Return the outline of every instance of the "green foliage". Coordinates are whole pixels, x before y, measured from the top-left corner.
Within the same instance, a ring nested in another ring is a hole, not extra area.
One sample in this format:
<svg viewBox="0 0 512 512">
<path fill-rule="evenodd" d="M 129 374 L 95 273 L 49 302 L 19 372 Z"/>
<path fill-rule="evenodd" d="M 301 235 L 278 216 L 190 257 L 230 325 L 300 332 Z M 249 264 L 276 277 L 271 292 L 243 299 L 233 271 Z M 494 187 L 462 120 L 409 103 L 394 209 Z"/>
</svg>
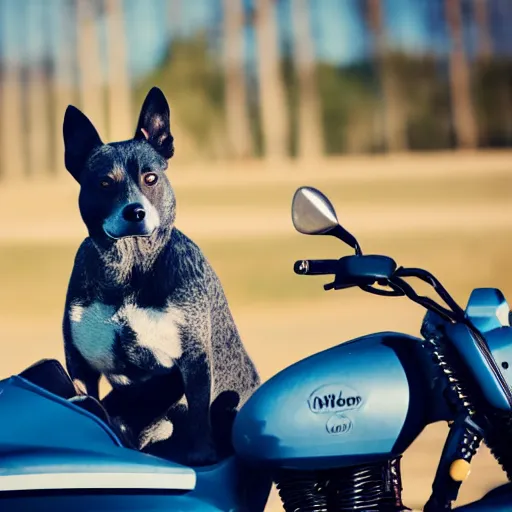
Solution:
<svg viewBox="0 0 512 512">
<path fill-rule="evenodd" d="M 412 150 L 430 150 L 450 148 L 454 143 L 448 70 L 447 62 L 433 55 L 421 55 L 393 52 L 384 57 L 381 70 L 372 60 L 341 68 L 325 62 L 317 62 L 317 76 L 326 152 L 328 154 L 377 152 L 384 149 L 383 97 L 381 89 L 381 74 L 388 74 L 405 116 L 408 147 Z M 136 101 L 139 106 L 148 90 L 153 85 L 160 86 L 169 97 L 176 126 L 181 130 L 178 144 L 183 151 L 184 140 L 193 154 L 201 158 L 212 158 L 225 156 L 224 76 L 222 62 L 205 33 L 198 33 L 191 37 L 174 41 L 157 69 L 136 86 Z M 510 120 L 512 109 L 512 64 L 511 60 L 495 58 L 485 62 L 478 62 L 472 67 L 473 97 L 478 115 L 481 146 L 502 146 L 512 144 L 512 124 Z M 281 65 L 282 76 L 286 91 L 290 135 L 289 152 L 293 157 L 297 154 L 298 134 L 298 95 L 297 78 L 289 52 L 285 52 Z M 248 72 L 248 112 L 256 156 L 262 155 L 262 139 L 255 69 Z"/>
<path fill-rule="evenodd" d="M 297 77 L 294 70 L 293 61 L 288 53 L 282 62 L 282 71 L 285 87 L 288 110 L 288 118 L 290 139 L 289 140 L 289 152 L 292 157 L 296 157 L 298 150 L 298 120 L 299 118 L 298 103 L 300 101 Z"/>
<path fill-rule="evenodd" d="M 330 64 L 320 63 L 317 70 L 318 87 L 321 96 L 323 127 L 326 140 L 325 146 L 327 154 L 337 154 L 345 152 L 368 152 L 374 150 L 374 139 L 373 135 L 375 114 L 378 107 L 377 92 L 373 70 L 367 63 L 361 65 L 342 68 L 338 68 Z"/>
<path fill-rule="evenodd" d="M 248 107 L 249 125 L 253 139 L 254 157 L 260 157 L 263 155 L 263 137 L 261 119 L 259 107 L 258 88 L 255 77 L 250 77 L 248 85 Z"/>
<path fill-rule="evenodd" d="M 448 148 L 451 144 L 451 123 L 450 98 L 448 78 L 442 62 L 432 55 L 413 56 L 398 52 L 389 54 L 386 58 L 384 64 L 387 68 L 387 71 L 393 75 L 398 88 L 398 93 L 403 102 L 407 119 L 407 134 L 410 149 L 421 150 L 430 150 Z"/>
<path fill-rule="evenodd" d="M 151 86 L 158 86 L 165 92 L 171 105 L 172 115 L 180 123 L 181 128 L 192 142 L 193 150 L 205 157 L 213 157 L 222 155 L 225 149 L 224 142 L 224 86 L 222 65 L 217 56 L 210 48 L 208 37 L 203 33 L 198 33 L 192 37 L 173 41 L 160 66 L 136 86 L 136 103 L 140 105 Z"/>
<path fill-rule="evenodd" d="M 480 141 L 481 146 L 510 146 L 512 142 L 512 60 L 508 58 L 495 58 L 491 60 L 481 60 L 476 62 L 473 68 L 473 92 L 477 110 Z"/>
</svg>

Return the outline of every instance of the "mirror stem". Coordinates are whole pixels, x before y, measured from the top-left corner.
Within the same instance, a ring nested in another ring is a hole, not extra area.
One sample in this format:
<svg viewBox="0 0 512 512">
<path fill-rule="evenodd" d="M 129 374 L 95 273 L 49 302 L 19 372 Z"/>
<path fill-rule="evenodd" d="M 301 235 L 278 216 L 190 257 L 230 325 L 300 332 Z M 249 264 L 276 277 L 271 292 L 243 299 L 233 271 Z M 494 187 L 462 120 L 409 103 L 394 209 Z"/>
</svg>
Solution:
<svg viewBox="0 0 512 512">
<path fill-rule="evenodd" d="M 342 241 L 351 247 L 355 250 L 356 255 L 362 255 L 361 249 L 355 237 L 346 230 L 339 224 L 328 233 Z"/>
</svg>

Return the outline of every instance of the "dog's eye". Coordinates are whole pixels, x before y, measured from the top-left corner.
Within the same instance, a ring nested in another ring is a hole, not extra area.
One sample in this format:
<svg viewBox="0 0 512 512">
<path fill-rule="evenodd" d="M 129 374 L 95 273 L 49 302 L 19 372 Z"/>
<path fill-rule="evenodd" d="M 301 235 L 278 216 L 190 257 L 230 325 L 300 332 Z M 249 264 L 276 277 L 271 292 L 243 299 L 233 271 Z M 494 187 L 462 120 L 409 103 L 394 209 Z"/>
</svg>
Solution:
<svg viewBox="0 0 512 512">
<path fill-rule="evenodd" d="M 145 184 L 149 186 L 152 186 L 156 184 L 158 180 L 158 176 L 154 173 L 148 173 L 144 175 L 143 179 Z"/>
<path fill-rule="evenodd" d="M 101 188 L 110 188 L 113 182 L 110 178 L 103 178 L 99 183 Z"/>
</svg>

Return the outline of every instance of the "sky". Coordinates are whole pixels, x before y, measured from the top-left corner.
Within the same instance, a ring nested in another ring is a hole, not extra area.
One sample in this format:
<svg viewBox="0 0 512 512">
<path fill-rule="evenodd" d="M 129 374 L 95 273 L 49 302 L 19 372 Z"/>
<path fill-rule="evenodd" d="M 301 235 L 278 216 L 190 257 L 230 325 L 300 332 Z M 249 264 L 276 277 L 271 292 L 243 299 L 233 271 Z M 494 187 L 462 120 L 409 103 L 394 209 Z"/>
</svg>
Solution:
<svg viewBox="0 0 512 512">
<path fill-rule="evenodd" d="M 222 11 L 222 0 L 180 0 L 181 8 L 178 21 L 169 8 L 169 0 L 124 0 L 130 72 L 134 78 L 141 77 L 156 66 L 167 49 L 168 39 L 178 28 L 182 35 L 191 34 L 198 30 L 208 30 L 216 26 L 220 30 Z M 0 0 L 0 48 L 4 59 L 29 61 L 38 60 L 47 52 L 55 52 L 67 37 L 58 24 L 57 14 L 67 0 Z M 367 54 L 369 41 L 365 36 L 365 28 L 358 9 L 361 4 L 360 0 L 310 0 L 311 25 L 314 37 L 316 54 L 319 59 L 338 65 L 346 64 L 359 60 Z M 385 22 L 391 46 L 414 52 L 421 52 L 427 49 L 439 52 L 447 51 L 447 41 L 442 22 L 442 5 L 440 0 L 383 0 Z M 290 39 L 290 0 L 279 0 L 277 12 L 282 48 Z M 254 39 L 249 39 L 248 53 L 249 59 L 255 58 Z M 468 45 L 471 50 L 475 34 L 469 29 L 468 34 Z M 243 0 L 248 6 L 255 0 Z M 509 0 L 492 0 L 506 2 L 512 4 Z"/>
</svg>

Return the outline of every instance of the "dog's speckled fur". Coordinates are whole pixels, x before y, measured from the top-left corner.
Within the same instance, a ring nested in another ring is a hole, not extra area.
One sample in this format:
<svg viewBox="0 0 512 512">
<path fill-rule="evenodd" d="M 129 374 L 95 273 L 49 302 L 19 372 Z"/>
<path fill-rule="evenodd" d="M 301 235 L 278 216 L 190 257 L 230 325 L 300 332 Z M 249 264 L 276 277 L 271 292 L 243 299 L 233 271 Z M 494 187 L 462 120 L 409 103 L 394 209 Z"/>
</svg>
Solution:
<svg viewBox="0 0 512 512">
<path fill-rule="evenodd" d="M 161 91 L 155 87 L 149 93 L 143 105 L 134 139 L 104 145 L 89 120 L 74 107 L 68 107 L 64 122 L 65 157 L 67 169 L 80 184 L 80 211 L 89 233 L 77 252 L 67 294 L 63 324 L 67 368 L 73 380 L 84 387 L 88 394 L 98 398 L 98 380 L 103 374 L 113 386 L 113 391 L 102 401 L 119 428 L 135 447 L 192 464 L 206 464 L 229 452 L 229 432 L 234 413 L 246 400 L 259 384 L 259 377 L 242 343 L 219 280 L 197 245 L 175 227 L 176 199 L 166 174 L 167 161 L 175 152 L 170 130 L 168 105 Z M 152 219 L 158 219 L 156 229 L 143 222 L 128 224 L 119 214 L 126 205 L 135 202 L 151 209 Z M 158 183 L 149 187 L 142 177 L 148 172 L 157 175 Z M 122 233 L 114 239 L 105 232 L 105 225 Z M 144 236 L 130 236 L 131 225 L 143 231 Z M 107 179 L 108 186 L 101 185 Z"/>
</svg>

